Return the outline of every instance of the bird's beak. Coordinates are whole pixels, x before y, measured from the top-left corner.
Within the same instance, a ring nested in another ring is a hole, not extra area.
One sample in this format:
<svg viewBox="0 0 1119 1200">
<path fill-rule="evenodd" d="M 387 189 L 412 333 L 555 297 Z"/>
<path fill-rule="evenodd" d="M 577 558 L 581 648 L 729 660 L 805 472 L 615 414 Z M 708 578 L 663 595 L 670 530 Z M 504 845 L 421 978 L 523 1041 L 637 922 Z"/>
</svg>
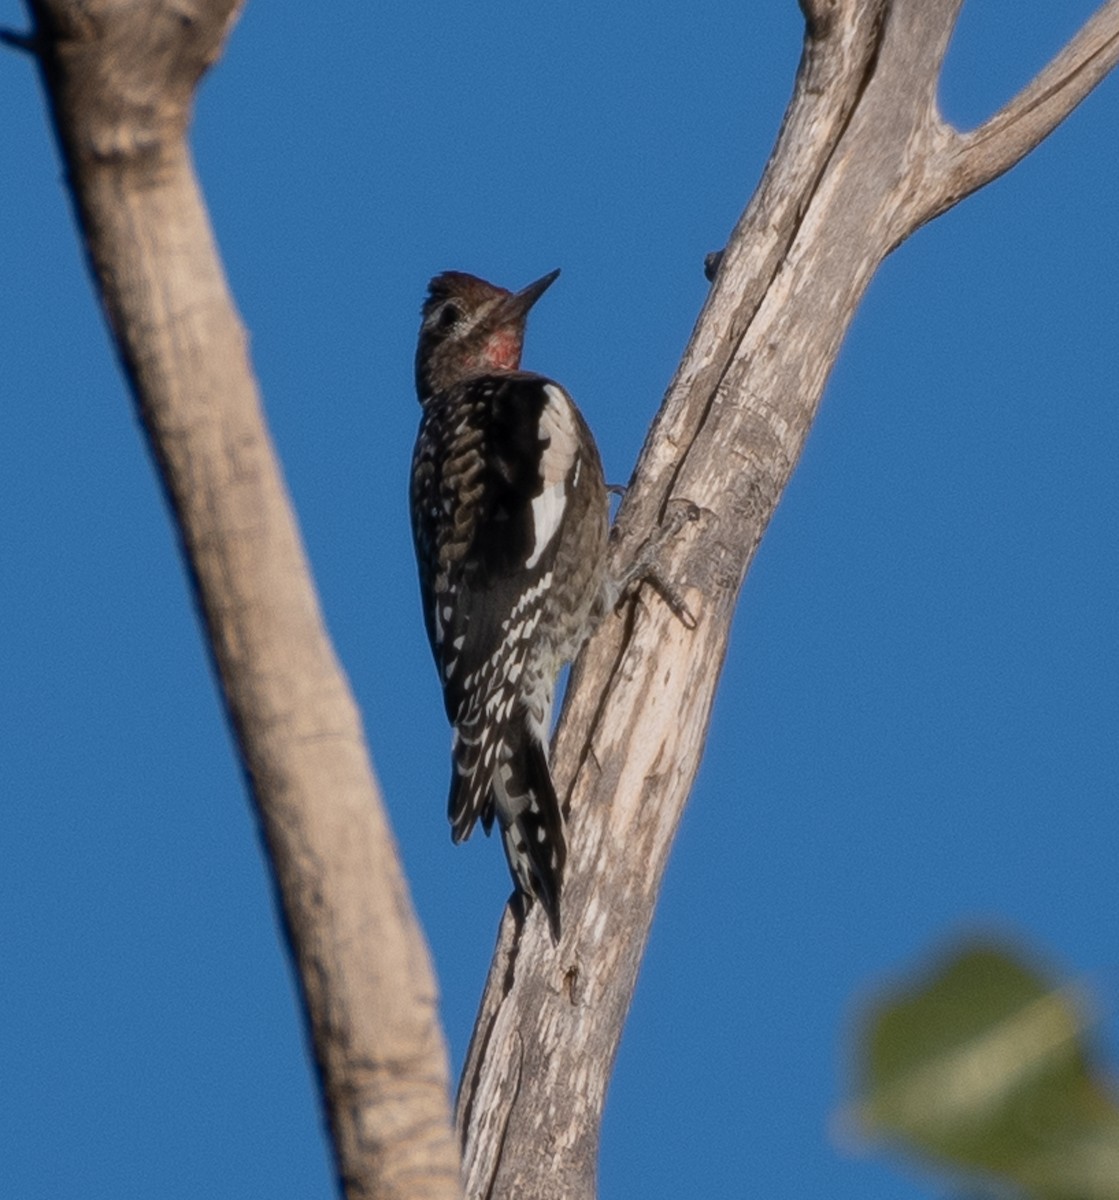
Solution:
<svg viewBox="0 0 1119 1200">
<path fill-rule="evenodd" d="M 556 269 L 519 291 L 509 296 L 502 306 L 504 319 L 524 319 L 530 309 L 557 278 L 561 270 Z"/>
</svg>

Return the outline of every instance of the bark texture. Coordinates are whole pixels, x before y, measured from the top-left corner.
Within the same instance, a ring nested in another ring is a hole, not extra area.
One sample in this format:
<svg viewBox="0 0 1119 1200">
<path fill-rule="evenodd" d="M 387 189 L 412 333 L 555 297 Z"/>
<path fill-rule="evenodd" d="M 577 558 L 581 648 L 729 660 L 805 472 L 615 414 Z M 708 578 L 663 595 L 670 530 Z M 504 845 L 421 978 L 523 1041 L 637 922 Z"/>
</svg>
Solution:
<svg viewBox="0 0 1119 1200">
<path fill-rule="evenodd" d="M 618 518 L 613 552 L 623 563 L 656 528 L 690 515 L 665 550 L 662 572 L 681 586 L 698 623 L 689 633 L 648 588 L 626 612 L 601 628 L 577 667 L 555 750 L 557 786 L 570 805 L 570 852 L 561 944 L 553 952 L 541 919 L 504 920 L 459 1094 L 458 1114 L 467 1196 L 549 1200 L 593 1198 L 601 1110 L 670 846 L 698 767 L 735 602 L 755 550 L 802 450 L 829 373 L 864 290 L 884 257 L 914 230 L 1017 162 L 1057 125 L 1119 59 L 1119 0 L 1107 4 L 1048 68 L 1001 112 L 972 133 L 959 133 L 942 121 L 935 102 L 941 66 L 961 0 L 804 0 L 806 39 L 795 90 L 763 181 L 721 257 L 711 294 L 646 443 Z"/>
<path fill-rule="evenodd" d="M 412 908 L 351 693 L 325 632 L 296 522 L 263 418 L 241 323 L 231 299 L 187 148 L 186 133 L 196 83 L 217 56 L 239 6 L 230 0 L 44 0 L 33 5 L 35 33 L 23 42 L 39 59 L 91 268 L 173 513 L 262 832 L 297 969 L 340 1179 L 348 1196 L 448 1200 L 459 1195 L 459 1156 L 451 1128 L 448 1069 L 429 954 Z"/>
</svg>

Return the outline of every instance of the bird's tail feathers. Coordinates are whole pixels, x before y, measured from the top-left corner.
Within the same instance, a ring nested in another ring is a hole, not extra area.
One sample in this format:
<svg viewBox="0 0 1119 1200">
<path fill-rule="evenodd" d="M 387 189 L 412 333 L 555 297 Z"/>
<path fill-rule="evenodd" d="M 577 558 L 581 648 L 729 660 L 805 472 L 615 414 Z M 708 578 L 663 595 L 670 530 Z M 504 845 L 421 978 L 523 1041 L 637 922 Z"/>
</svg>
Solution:
<svg viewBox="0 0 1119 1200">
<path fill-rule="evenodd" d="M 524 895 L 539 900 L 548 918 L 553 940 L 558 942 L 560 934 L 559 903 L 566 857 L 566 844 L 562 814 L 548 766 L 546 748 L 533 731 L 523 727 L 511 757 L 495 777 L 496 807 L 509 867 L 517 886 Z"/>
<path fill-rule="evenodd" d="M 457 844 L 467 839 L 479 819 L 488 835 L 496 813 L 510 870 L 517 887 L 526 898 L 539 900 L 547 915 L 554 941 L 560 938 L 559 900 L 566 857 L 566 844 L 562 814 L 549 769 L 546 747 L 533 723 L 514 719 L 497 732 L 483 729 L 474 740 L 468 727 L 455 727 L 452 777 L 448 805 L 453 841 Z"/>
</svg>

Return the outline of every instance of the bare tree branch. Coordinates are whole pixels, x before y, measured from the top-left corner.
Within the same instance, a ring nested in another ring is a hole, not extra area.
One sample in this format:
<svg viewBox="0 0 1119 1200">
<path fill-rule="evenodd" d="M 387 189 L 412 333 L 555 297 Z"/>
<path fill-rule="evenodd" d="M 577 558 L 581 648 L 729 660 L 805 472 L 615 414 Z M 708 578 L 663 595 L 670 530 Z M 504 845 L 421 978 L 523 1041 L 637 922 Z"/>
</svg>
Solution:
<svg viewBox="0 0 1119 1200">
<path fill-rule="evenodd" d="M 1056 128 L 1089 93 L 1119 62 L 1119 0 L 1110 0 L 1098 10 L 1073 39 L 1033 81 L 996 114 L 972 132 L 957 135 L 941 155 L 939 188 L 932 196 L 925 219 L 932 218 L 1012 167 Z"/>
<path fill-rule="evenodd" d="M 341 1182 L 350 1197 L 450 1199 L 459 1195 L 458 1155 L 450 1124 L 447 1065 L 430 957 L 410 903 L 352 696 L 326 634 L 295 519 L 263 419 L 241 324 L 227 287 L 184 137 L 197 81 L 217 56 L 239 6 L 232 0 L 88 0 L 36 0 L 33 46 L 40 63 L 89 259 L 176 523 L 263 835 L 300 980 Z"/>
<path fill-rule="evenodd" d="M 614 551 L 621 562 L 655 529 L 683 512 L 693 515 L 665 552 L 664 573 L 682 586 L 699 626 L 690 634 L 651 593 L 598 632 L 574 673 L 555 751 L 557 781 L 570 806 L 570 857 L 562 942 L 553 952 L 541 919 L 505 918 L 460 1088 L 457 1113 L 468 1197 L 587 1200 L 595 1194 L 595 1165 L 603 1100 L 670 847 L 699 762 L 734 604 L 757 545 L 801 453 L 832 364 L 866 286 L 883 258 L 926 219 L 945 208 L 939 168 L 955 137 L 936 112 L 936 87 L 960 0 L 803 0 L 808 22 L 804 56 L 779 142 L 760 187 L 722 256 L 712 291 L 641 456 L 618 520 Z M 1003 142 L 1003 158 L 1025 154 L 1043 133 Z M 1051 128 L 1073 104 L 1046 109 Z"/>
</svg>

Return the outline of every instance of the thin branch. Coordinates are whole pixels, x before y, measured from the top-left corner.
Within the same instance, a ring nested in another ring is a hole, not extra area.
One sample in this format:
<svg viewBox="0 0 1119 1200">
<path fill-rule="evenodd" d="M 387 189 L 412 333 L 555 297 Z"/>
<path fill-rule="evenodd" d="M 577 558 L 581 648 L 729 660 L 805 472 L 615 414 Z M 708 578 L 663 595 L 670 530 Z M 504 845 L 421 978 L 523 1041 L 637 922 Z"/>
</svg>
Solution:
<svg viewBox="0 0 1119 1200">
<path fill-rule="evenodd" d="M 8 29 L 0 29 L 0 43 L 14 49 L 27 53 L 35 58 L 39 55 L 41 47 L 40 38 L 34 33 L 23 33 Z"/>
<path fill-rule="evenodd" d="M 943 153 L 938 171 L 929 181 L 933 188 L 923 220 L 929 220 L 1011 168 L 1043 140 L 1076 108 L 1119 62 L 1119 0 L 1108 0 L 1044 69 L 1005 106 L 975 130 L 951 137 Z"/>
</svg>

